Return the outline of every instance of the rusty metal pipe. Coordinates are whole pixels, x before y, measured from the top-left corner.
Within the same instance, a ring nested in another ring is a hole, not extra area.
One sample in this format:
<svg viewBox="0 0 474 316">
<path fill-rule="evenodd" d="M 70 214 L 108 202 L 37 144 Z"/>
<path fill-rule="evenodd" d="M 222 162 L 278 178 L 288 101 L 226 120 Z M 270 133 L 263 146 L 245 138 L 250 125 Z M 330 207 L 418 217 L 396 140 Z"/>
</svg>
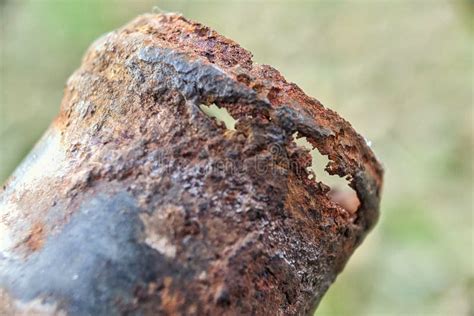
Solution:
<svg viewBox="0 0 474 316">
<path fill-rule="evenodd" d="M 10 315 L 21 313 L 56 315 L 167 315 L 308 314 L 314 309 L 350 256 L 377 220 L 383 171 L 369 147 L 347 122 L 283 78 L 278 71 L 268 66 L 252 64 L 251 53 L 206 27 L 175 14 L 142 15 L 126 26 L 99 39 L 88 49 L 81 66 L 68 80 L 59 114 L 42 138 L 4 186 L 0 195 L 0 313 Z M 361 204 L 351 212 L 329 196 L 327 186 L 308 176 L 308 152 L 294 144 L 294 133 L 304 137 L 324 155 L 330 158 L 327 172 L 348 178 Z M 214 104 L 227 110 L 237 121 L 234 130 L 228 130 L 202 111 L 200 105 Z"/>
</svg>

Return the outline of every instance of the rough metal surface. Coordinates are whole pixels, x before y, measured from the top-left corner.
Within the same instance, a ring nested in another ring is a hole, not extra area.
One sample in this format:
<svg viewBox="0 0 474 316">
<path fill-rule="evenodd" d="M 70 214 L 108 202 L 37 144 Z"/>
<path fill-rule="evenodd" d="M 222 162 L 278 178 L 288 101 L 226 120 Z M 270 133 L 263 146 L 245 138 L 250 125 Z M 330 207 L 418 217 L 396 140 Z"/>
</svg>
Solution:
<svg viewBox="0 0 474 316">
<path fill-rule="evenodd" d="M 307 314 L 311 312 L 377 219 L 383 171 L 364 139 L 353 130 L 350 124 L 290 83 L 270 66 L 252 64 L 250 53 L 206 27 L 174 14 L 142 15 L 124 27 L 101 38 L 86 53 L 82 65 L 68 81 L 59 115 L 34 149 L 3 187 L 0 197 L 0 311 L 4 314 L 26 313 L 52 315 L 174 315 Z M 361 204 L 355 212 L 347 210 L 330 198 L 327 186 L 308 176 L 309 152 L 294 144 L 294 133 L 304 137 L 332 162 L 326 167 L 329 173 L 347 177 Z M 199 106 L 213 104 L 227 109 L 237 121 L 235 131 L 227 130 L 202 112 Z"/>
</svg>

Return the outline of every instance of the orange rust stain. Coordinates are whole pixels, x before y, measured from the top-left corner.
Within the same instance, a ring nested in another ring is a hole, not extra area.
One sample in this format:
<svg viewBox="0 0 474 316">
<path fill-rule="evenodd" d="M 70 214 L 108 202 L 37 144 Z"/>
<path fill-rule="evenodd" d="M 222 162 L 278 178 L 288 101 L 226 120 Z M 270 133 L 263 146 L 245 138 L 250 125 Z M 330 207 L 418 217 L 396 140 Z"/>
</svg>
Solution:
<svg viewBox="0 0 474 316">
<path fill-rule="evenodd" d="M 163 282 L 164 288 L 161 293 L 161 298 L 163 310 L 168 314 L 173 315 L 180 315 L 180 309 L 183 305 L 184 301 L 183 297 L 176 291 L 171 290 L 171 285 L 174 280 L 170 277 L 165 277 Z"/>
<path fill-rule="evenodd" d="M 25 245 L 32 251 L 36 251 L 43 247 L 44 241 L 44 225 L 41 223 L 35 223 L 31 228 L 28 236 L 25 242 Z"/>
</svg>

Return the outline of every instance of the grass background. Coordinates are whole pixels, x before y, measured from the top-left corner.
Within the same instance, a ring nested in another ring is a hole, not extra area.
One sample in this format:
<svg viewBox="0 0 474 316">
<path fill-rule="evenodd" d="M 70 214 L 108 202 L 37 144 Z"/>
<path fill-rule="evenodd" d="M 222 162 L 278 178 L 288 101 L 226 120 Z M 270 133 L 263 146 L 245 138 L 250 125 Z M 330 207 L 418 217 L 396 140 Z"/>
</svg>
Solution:
<svg viewBox="0 0 474 316">
<path fill-rule="evenodd" d="M 8 0 L 0 0 L 0 182 L 4 180 L 27 153 L 57 113 L 66 79 L 79 66 L 82 55 L 90 43 L 100 35 L 122 25 L 138 14 L 151 11 L 155 5 L 166 11 L 176 11 L 210 26 L 253 52 L 255 62 L 272 65 L 311 95 L 349 120 L 358 131 L 372 141 L 373 147 L 387 170 L 379 224 L 356 253 L 321 303 L 316 315 L 473 315 L 474 283 L 473 260 L 473 36 L 474 1 L 417 0 L 287 1 L 176 1 Z"/>
</svg>

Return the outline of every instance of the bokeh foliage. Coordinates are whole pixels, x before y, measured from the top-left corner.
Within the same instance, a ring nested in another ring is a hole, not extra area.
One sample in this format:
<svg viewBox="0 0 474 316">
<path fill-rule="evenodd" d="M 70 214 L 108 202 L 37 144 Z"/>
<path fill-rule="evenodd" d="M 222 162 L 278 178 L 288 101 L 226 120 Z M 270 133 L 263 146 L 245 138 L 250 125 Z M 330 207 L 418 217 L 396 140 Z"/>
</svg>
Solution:
<svg viewBox="0 0 474 316">
<path fill-rule="evenodd" d="M 379 224 L 355 254 L 350 263 L 326 296 L 316 314 L 321 315 L 469 315 L 474 313 L 472 302 L 474 296 L 472 211 L 473 151 L 473 1 L 451 2 L 441 0 L 329 1 L 159 1 L 2 0 L 0 6 L 0 180 L 4 180 L 27 153 L 57 112 L 67 78 L 80 63 L 81 56 L 90 43 L 99 36 L 125 23 L 138 14 L 155 10 L 176 11 L 212 27 L 253 52 L 255 61 L 272 65 L 311 95 L 349 120 L 357 130 L 367 137 L 386 168 L 386 180 Z"/>
</svg>

